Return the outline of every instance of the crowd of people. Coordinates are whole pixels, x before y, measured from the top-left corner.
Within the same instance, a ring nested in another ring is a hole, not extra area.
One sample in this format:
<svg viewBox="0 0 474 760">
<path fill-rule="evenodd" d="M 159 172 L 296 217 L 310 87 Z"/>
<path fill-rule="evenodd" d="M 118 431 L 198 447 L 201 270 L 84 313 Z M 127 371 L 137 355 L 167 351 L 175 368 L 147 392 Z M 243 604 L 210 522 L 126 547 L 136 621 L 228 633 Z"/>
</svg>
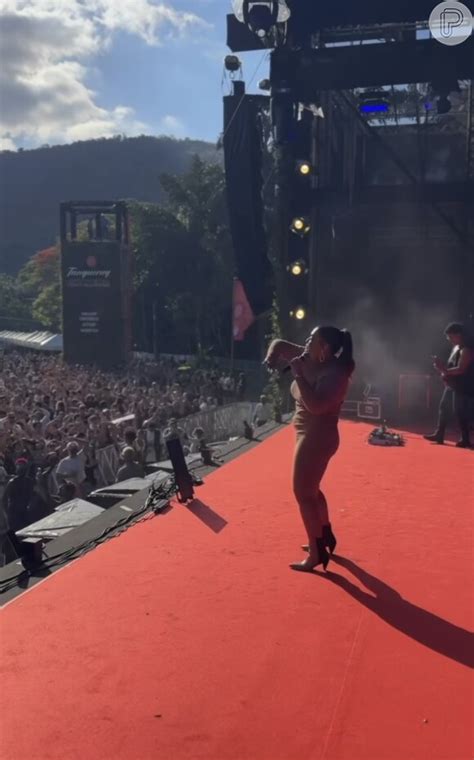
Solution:
<svg viewBox="0 0 474 760">
<path fill-rule="evenodd" d="M 1 356 L 0 393 L 0 501 L 4 520 L 15 531 L 50 513 L 55 505 L 87 493 L 97 487 L 97 458 L 99 450 L 113 446 L 120 455 L 120 466 L 116 475 L 117 480 L 143 475 L 147 464 L 166 458 L 166 438 L 179 437 L 188 451 L 205 452 L 203 432 L 199 427 L 189 439 L 179 427 L 178 419 L 246 398 L 246 379 L 243 373 L 234 374 L 213 369 L 194 369 L 170 358 L 154 362 L 137 358 L 125 371 L 109 373 L 97 369 L 66 365 L 60 357 L 11 351 Z M 53 496 L 48 487 L 53 473 L 58 491 Z"/>
</svg>

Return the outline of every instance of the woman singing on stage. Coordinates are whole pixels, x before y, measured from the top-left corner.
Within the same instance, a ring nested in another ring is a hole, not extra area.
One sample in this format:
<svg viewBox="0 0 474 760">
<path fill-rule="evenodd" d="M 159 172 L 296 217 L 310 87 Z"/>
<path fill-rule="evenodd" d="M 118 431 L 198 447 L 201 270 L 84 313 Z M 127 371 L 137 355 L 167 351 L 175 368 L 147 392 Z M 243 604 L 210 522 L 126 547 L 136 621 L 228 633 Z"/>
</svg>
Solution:
<svg viewBox="0 0 474 760">
<path fill-rule="evenodd" d="M 333 554 L 337 542 L 330 524 L 326 499 L 320 488 L 321 481 L 329 463 L 339 447 L 338 421 L 341 408 L 347 392 L 350 378 L 355 368 L 352 339 L 350 332 L 331 326 L 315 328 L 306 342 L 305 347 L 279 340 L 275 341 L 270 345 L 265 362 L 272 369 L 283 369 L 289 362 L 294 379 L 290 390 L 297 404 L 294 422 L 296 433 L 296 445 L 293 470 L 293 488 L 310 544 L 302 548 L 309 550 L 309 556 L 304 562 L 290 564 L 293 570 L 310 572 L 321 563 L 325 570 L 330 559 L 327 549 Z"/>
</svg>

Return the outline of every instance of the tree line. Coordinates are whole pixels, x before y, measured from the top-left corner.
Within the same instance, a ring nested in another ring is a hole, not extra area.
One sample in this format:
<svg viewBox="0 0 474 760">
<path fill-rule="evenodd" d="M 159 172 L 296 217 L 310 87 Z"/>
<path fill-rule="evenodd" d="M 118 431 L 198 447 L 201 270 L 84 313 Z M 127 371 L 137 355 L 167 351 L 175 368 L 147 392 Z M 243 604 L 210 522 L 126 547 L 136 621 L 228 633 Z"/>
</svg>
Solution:
<svg viewBox="0 0 474 760">
<path fill-rule="evenodd" d="M 181 175 L 163 174 L 159 179 L 166 200 L 160 204 L 129 200 L 133 281 L 134 349 L 163 352 L 202 353 L 207 350 L 219 355 L 227 355 L 230 340 L 232 284 L 234 269 L 225 198 L 225 179 L 222 167 L 195 156 L 188 171 Z M 60 243 L 33 255 L 16 276 L 0 274 L 0 320 L 3 330 L 9 322 L 12 330 L 22 323 L 56 332 L 61 330 Z"/>
<path fill-rule="evenodd" d="M 163 203 L 164 199 L 160 178 L 161 174 L 181 174 L 189 170 L 194 154 L 211 163 L 222 163 L 222 153 L 217 151 L 215 145 L 200 141 L 175 139 L 168 137 L 141 136 L 130 138 L 112 138 L 82 141 L 70 144 L 15 152 L 0 151 L 0 215 L 2 230 L 0 238 L 0 271 L 15 275 L 35 250 L 45 249 L 53 243 L 51 233 L 57 229 L 61 201 L 92 199 L 101 200 L 132 198 L 143 202 Z"/>
</svg>

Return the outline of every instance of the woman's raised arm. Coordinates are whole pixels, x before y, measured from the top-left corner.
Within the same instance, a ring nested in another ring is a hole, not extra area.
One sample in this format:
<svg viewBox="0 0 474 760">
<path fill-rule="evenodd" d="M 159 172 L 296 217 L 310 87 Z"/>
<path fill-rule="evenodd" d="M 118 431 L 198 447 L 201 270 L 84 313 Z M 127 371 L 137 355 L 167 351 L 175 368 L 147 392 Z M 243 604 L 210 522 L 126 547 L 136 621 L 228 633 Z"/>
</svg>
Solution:
<svg viewBox="0 0 474 760">
<path fill-rule="evenodd" d="M 287 362 L 289 363 L 304 352 L 305 346 L 300 345 L 277 339 L 272 342 L 269 347 L 266 355 L 265 362 L 269 367 L 273 368 L 281 362 Z"/>
</svg>

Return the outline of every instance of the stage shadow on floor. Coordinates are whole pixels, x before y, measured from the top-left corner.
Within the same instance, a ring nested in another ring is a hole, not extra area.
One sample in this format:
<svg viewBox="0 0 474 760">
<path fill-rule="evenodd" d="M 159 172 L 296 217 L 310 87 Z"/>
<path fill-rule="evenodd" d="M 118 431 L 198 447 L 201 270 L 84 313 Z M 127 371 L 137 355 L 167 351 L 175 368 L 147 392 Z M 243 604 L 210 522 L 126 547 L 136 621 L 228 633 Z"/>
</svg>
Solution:
<svg viewBox="0 0 474 760">
<path fill-rule="evenodd" d="M 423 645 L 461 664 L 472 668 L 474 664 L 474 635 L 469 631 L 459 627 L 403 599 L 398 592 L 348 559 L 338 556 L 333 556 L 332 561 L 352 573 L 371 593 L 367 593 L 354 584 L 345 577 L 333 572 L 329 569 L 325 577 L 343 590 L 390 625 Z M 319 578 L 323 575 L 318 573 Z"/>
<path fill-rule="evenodd" d="M 195 499 L 187 505 L 187 509 L 197 517 L 208 527 L 214 532 L 217 533 L 221 532 L 228 524 L 226 520 L 217 513 L 210 507 L 197 499 Z"/>
</svg>

